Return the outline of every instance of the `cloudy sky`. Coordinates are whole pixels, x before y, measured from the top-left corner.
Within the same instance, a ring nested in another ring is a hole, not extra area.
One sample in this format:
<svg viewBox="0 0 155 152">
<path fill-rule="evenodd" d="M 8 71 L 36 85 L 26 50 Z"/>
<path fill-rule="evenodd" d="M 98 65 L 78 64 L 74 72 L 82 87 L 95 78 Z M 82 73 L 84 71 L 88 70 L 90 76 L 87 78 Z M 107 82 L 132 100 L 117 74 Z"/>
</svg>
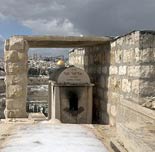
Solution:
<svg viewBox="0 0 155 152">
<path fill-rule="evenodd" d="M 3 48 L 2 44 L 4 39 L 8 38 L 12 35 L 39 35 L 43 34 L 54 35 L 86 35 L 109 36 L 115 36 L 123 34 L 133 30 L 137 30 L 148 29 L 155 30 L 155 0 L 0 0 L 0 52 L 2 52 Z M 50 53 L 56 54 L 63 53 L 63 51 L 51 51 Z M 43 54 L 48 54 L 49 50 L 45 50 Z"/>
</svg>

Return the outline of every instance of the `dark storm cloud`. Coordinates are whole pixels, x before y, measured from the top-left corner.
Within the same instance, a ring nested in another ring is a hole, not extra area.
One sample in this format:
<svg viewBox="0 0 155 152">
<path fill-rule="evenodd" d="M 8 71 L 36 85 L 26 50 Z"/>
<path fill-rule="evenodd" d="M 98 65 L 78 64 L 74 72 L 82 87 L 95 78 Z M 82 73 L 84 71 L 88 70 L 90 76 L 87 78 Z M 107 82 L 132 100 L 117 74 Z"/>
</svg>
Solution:
<svg viewBox="0 0 155 152">
<path fill-rule="evenodd" d="M 155 22 L 154 18 L 155 12 L 155 0 L 0 0 L 0 21 L 12 19 L 20 23 L 24 26 L 30 28 L 34 34 L 41 34 L 64 35 L 90 35 L 111 36 L 115 36 L 123 34 L 133 30 L 150 29 L 155 30 Z M 3 40 L 0 40 L 1 51 L 3 48 Z M 57 53 L 57 51 L 54 52 Z"/>
<path fill-rule="evenodd" d="M 54 34 L 58 33 L 58 35 L 68 35 L 67 32 L 71 35 L 85 34 L 92 35 L 119 35 L 125 33 L 134 29 L 155 29 L 155 23 L 154 19 L 155 9 L 155 0 L 25 0 L 19 0 L 21 1 L 13 0 L 7 0 L 9 1 L 0 0 L 1 5 L 0 6 L 0 11 L 2 15 L 7 16 L 11 16 L 20 21 L 24 25 L 32 29 L 34 33 L 38 33 Z"/>
</svg>

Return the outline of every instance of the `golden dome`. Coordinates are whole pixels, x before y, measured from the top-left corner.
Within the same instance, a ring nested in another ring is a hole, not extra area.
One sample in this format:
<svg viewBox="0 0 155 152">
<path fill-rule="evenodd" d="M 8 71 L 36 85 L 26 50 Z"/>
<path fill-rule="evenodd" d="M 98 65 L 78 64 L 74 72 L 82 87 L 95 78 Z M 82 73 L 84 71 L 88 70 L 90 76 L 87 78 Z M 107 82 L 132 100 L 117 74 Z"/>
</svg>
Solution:
<svg viewBox="0 0 155 152">
<path fill-rule="evenodd" d="M 65 64 L 63 60 L 58 60 L 57 63 L 58 66 L 64 66 Z"/>
</svg>

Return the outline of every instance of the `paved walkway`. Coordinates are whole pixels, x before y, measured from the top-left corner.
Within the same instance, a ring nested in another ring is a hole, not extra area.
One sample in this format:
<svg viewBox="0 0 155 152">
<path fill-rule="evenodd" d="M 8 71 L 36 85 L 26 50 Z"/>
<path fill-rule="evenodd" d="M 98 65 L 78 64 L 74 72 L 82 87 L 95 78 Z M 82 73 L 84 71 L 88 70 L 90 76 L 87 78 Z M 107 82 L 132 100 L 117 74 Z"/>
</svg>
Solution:
<svg viewBox="0 0 155 152">
<path fill-rule="evenodd" d="M 68 124 L 62 124 L 54 125 L 47 123 L 39 123 L 37 124 L 21 125 L 17 127 L 17 128 L 9 138 L 4 148 L 0 150 L 2 152 L 107 152 L 107 151 L 103 144 L 99 141 L 91 131 L 84 127 L 80 125 Z"/>
</svg>

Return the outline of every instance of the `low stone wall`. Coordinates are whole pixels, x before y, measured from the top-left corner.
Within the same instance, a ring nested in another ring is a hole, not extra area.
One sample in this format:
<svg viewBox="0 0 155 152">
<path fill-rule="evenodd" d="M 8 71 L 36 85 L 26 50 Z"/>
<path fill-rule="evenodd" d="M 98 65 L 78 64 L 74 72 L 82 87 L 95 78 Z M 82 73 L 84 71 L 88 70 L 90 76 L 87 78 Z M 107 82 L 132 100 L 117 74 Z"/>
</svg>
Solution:
<svg viewBox="0 0 155 152">
<path fill-rule="evenodd" d="M 154 111 L 146 108 L 134 103 L 129 100 L 121 99 L 118 105 L 117 121 L 117 139 L 124 147 L 126 149 L 130 152 L 136 151 L 137 152 L 144 152 L 142 151 L 153 152 L 154 150 L 154 146 L 155 140 L 154 136 L 155 128 L 155 115 Z"/>
<path fill-rule="evenodd" d="M 128 34 L 124 36 L 118 38 L 113 42 L 111 44 L 110 59 L 110 63 L 108 83 L 108 106 L 110 118 L 110 124 L 115 125 L 116 121 L 116 117 L 117 111 L 116 111 L 118 103 L 121 97 L 122 98 L 130 98 L 132 103 L 136 103 L 142 105 L 147 101 L 146 97 L 154 97 L 155 95 L 155 76 L 154 78 L 155 72 L 155 34 L 154 32 L 144 31 L 137 31 Z"/>
</svg>

